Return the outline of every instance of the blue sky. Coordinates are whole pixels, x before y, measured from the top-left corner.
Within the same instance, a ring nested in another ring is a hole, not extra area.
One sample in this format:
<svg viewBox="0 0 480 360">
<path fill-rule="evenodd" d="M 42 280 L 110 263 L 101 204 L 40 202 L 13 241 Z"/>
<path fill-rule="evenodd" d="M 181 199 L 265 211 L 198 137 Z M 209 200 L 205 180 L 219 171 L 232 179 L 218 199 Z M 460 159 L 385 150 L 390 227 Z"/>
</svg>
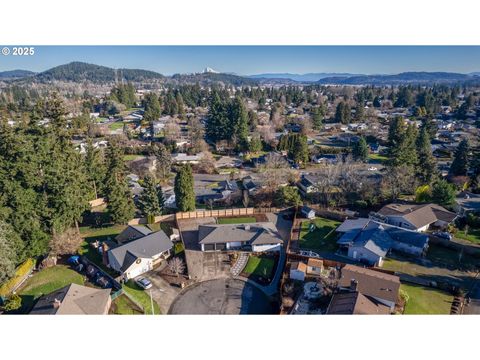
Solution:
<svg viewBox="0 0 480 360">
<path fill-rule="evenodd" d="M 200 72 L 207 66 L 222 72 L 232 72 L 243 75 L 273 72 L 307 73 L 312 72 L 343 72 L 373 74 L 384 73 L 397 73 L 405 71 L 445 71 L 466 73 L 480 70 L 480 46 L 320 46 L 35 46 L 35 56 L 0 56 L 0 71 L 19 69 L 24 69 L 38 72 L 73 61 L 82 61 L 117 68 L 138 68 L 152 70 L 168 75 L 179 73 Z"/>
</svg>

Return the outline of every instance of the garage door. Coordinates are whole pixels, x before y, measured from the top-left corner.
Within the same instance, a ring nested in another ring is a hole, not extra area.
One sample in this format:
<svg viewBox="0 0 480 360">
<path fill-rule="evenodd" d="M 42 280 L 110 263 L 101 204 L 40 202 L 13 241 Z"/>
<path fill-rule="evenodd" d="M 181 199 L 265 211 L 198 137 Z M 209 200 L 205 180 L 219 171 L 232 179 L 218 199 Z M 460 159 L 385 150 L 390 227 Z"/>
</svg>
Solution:
<svg viewBox="0 0 480 360">
<path fill-rule="evenodd" d="M 225 250 L 226 248 L 226 244 L 224 243 L 219 243 L 217 244 L 216 245 L 216 250 Z"/>
<path fill-rule="evenodd" d="M 207 251 L 211 251 L 215 250 L 215 248 L 214 244 L 204 244 L 204 250 Z"/>
</svg>

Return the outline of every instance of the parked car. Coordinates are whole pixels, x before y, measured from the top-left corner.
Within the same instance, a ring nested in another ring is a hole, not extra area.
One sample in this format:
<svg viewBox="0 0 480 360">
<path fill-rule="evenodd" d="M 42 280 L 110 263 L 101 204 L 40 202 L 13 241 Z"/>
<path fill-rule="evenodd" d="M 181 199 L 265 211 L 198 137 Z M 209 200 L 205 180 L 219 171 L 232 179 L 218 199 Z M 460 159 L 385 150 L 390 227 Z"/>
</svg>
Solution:
<svg viewBox="0 0 480 360">
<path fill-rule="evenodd" d="M 145 290 L 151 288 L 152 286 L 152 284 L 150 280 L 144 277 L 140 277 L 136 279 L 135 278 L 135 283 L 140 287 Z"/>
<path fill-rule="evenodd" d="M 320 258 L 320 255 L 317 253 L 312 251 L 308 251 L 303 250 L 299 251 L 299 254 L 303 256 L 312 257 Z"/>
<path fill-rule="evenodd" d="M 445 239 L 450 241 L 451 240 L 453 239 L 452 235 L 450 233 L 446 232 L 434 232 L 433 235 L 437 237 Z"/>
<path fill-rule="evenodd" d="M 378 170 L 377 167 L 371 166 L 373 167 L 369 167 L 368 170 L 371 171 L 377 171 Z"/>
</svg>

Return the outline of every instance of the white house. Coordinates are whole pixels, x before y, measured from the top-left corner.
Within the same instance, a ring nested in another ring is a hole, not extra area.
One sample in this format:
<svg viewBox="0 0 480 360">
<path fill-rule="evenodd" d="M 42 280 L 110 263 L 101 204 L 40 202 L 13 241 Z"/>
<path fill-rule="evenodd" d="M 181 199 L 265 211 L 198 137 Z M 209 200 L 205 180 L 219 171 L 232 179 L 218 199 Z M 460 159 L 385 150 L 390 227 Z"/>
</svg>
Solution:
<svg viewBox="0 0 480 360">
<path fill-rule="evenodd" d="M 162 230 L 156 232 L 152 232 L 146 235 L 109 250 L 107 251 L 108 264 L 111 268 L 119 272 L 126 279 L 131 279 L 153 269 L 154 266 L 170 256 L 170 251 L 173 246 L 172 242 Z"/>
</svg>

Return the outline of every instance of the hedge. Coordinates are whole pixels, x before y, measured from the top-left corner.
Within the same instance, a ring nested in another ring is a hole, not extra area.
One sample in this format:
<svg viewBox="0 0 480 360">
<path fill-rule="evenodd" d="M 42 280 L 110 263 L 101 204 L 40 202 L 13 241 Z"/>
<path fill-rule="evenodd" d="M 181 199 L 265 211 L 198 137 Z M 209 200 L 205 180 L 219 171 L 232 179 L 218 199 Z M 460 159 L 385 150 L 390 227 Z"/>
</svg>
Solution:
<svg viewBox="0 0 480 360">
<path fill-rule="evenodd" d="M 31 258 L 29 258 L 23 263 L 17 267 L 15 271 L 15 275 L 9 280 L 0 286 L 0 297 L 6 297 L 24 280 L 27 275 L 31 272 L 35 265 L 35 261 Z"/>
</svg>

